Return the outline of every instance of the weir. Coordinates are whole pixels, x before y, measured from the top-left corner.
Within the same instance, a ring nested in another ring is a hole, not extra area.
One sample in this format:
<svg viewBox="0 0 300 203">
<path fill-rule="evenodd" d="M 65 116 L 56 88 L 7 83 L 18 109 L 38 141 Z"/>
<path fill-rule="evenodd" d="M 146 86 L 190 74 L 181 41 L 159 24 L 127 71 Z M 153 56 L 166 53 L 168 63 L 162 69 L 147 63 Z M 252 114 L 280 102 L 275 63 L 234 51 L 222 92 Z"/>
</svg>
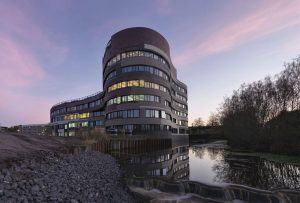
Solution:
<svg viewBox="0 0 300 203">
<path fill-rule="evenodd" d="M 156 189 L 164 192 L 183 195 L 190 194 L 196 195 L 201 197 L 201 199 L 212 200 L 218 202 L 232 202 L 236 200 L 239 200 L 251 203 L 266 203 L 264 202 L 273 203 L 296 203 L 300 202 L 300 191 L 290 190 L 283 190 L 285 189 L 269 191 L 257 189 L 241 185 L 232 184 L 214 185 L 210 185 L 194 181 L 185 180 L 183 181 L 172 181 L 155 178 L 145 179 L 132 178 L 127 181 L 128 186 L 132 188 L 142 188 L 148 190 Z"/>
</svg>

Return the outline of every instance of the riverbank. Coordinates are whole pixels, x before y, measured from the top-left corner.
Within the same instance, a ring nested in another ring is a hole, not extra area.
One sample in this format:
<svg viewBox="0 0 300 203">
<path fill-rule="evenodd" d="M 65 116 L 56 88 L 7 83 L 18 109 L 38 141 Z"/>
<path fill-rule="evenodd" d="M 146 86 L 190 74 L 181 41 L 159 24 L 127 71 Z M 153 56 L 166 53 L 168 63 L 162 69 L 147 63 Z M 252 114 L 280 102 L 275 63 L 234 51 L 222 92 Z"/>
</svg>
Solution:
<svg viewBox="0 0 300 203">
<path fill-rule="evenodd" d="M 0 150 L 3 164 L 0 173 L 0 202 L 70 202 L 74 203 L 79 202 L 136 202 L 126 186 L 122 183 L 119 166 L 116 161 L 112 156 L 98 152 L 80 152 L 76 154 L 68 154 L 62 153 L 60 149 L 67 146 L 67 142 L 47 137 L 41 138 L 18 135 L 5 135 L 1 134 L 1 141 Z M 4 152 L 10 152 L 6 156 Z"/>
<path fill-rule="evenodd" d="M 260 158 L 279 163 L 289 164 L 300 165 L 300 157 L 298 156 L 284 155 L 271 153 L 261 152 L 256 152 L 249 150 L 245 150 L 237 148 L 233 148 L 227 145 L 227 141 L 225 140 L 217 140 L 213 139 L 215 140 L 209 140 L 203 141 L 203 140 L 198 144 L 197 142 L 193 142 L 192 146 L 201 146 L 203 147 L 208 146 L 214 148 L 220 148 L 228 150 L 229 153 L 233 155 L 242 155 L 260 157 Z"/>
<path fill-rule="evenodd" d="M 300 157 L 298 156 L 282 155 L 269 153 L 259 152 L 255 152 L 245 151 L 241 152 L 236 150 L 231 150 L 230 153 L 236 155 L 243 155 L 259 157 L 271 161 L 279 163 L 290 164 L 299 165 L 300 167 Z"/>
</svg>

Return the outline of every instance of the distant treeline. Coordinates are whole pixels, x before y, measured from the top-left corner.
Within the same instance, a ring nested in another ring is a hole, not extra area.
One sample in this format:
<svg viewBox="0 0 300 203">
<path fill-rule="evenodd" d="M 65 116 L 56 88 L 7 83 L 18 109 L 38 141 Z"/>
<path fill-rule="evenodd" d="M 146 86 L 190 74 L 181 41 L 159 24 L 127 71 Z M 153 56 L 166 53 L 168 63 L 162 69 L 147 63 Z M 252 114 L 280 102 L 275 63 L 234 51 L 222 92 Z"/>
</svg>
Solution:
<svg viewBox="0 0 300 203">
<path fill-rule="evenodd" d="M 272 77 L 267 77 L 263 80 L 258 81 L 250 84 L 242 84 L 240 88 L 234 91 L 232 96 L 225 99 L 222 105 L 218 116 L 223 129 L 224 135 L 228 138 L 229 144 L 233 147 L 283 154 L 300 155 L 300 56 L 298 58 L 284 65 L 285 69 L 280 73 Z"/>
</svg>

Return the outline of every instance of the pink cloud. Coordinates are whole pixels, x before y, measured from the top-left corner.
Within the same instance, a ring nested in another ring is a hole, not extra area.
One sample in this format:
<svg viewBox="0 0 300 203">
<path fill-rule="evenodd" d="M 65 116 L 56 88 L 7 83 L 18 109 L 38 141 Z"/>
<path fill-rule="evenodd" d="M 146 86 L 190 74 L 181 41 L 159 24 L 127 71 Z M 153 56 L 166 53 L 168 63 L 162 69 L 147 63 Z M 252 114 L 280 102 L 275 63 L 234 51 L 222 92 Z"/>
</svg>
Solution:
<svg viewBox="0 0 300 203">
<path fill-rule="evenodd" d="M 9 126 L 13 125 L 24 124 L 47 123 L 50 121 L 49 115 L 49 111 L 51 107 L 54 103 L 54 101 L 50 99 L 37 96 L 32 96 L 25 93 L 27 92 L 13 91 L 5 90 L 1 92 L 1 97 L 6 98 L 0 100 L 0 121 L 1 125 Z"/>
<path fill-rule="evenodd" d="M 67 56 L 68 52 L 68 48 L 61 45 L 57 43 L 50 39 L 48 35 L 44 32 L 43 27 L 33 15 L 33 11 L 30 4 L 24 2 L 16 4 L 11 1 L 7 1 L 4 3 L 0 4 L 0 23 L 1 29 L 0 34 L 4 34 L 10 36 L 15 40 L 17 40 L 22 43 L 31 47 L 35 47 L 37 52 L 44 51 L 47 56 L 54 58 L 59 58 L 62 62 Z"/>
<path fill-rule="evenodd" d="M 29 88 L 38 84 L 43 78 L 45 73 L 29 50 L 16 43 L 8 37 L 0 36 L 0 66 L 1 70 L 0 83 L 0 93 L 1 97 L 0 102 L 0 123 L 3 125 L 12 125 L 24 123 L 36 123 L 47 122 L 49 118 L 50 101 L 48 99 L 35 96 L 31 96 L 28 92 Z"/>
<path fill-rule="evenodd" d="M 41 80 L 44 75 L 44 71 L 39 65 L 35 58 L 30 51 L 24 48 L 17 44 L 12 40 L 8 37 L 0 36 L 0 55 L 1 79 L 0 81 L 1 87 L 9 88 L 10 87 L 26 87 L 30 85 L 34 81 Z M 4 89 L 1 88 L 0 92 Z"/>
<path fill-rule="evenodd" d="M 230 24 L 220 26 L 220 28 L 215 30 L 216 31 L 206 38 L 198 39 L 196 34 L 187 47 L 180 53 L 175 56 L 175 64 L 180 65 L 184 65 L 203 57 L 227 51 L 237 46 L 247 42 L 279 31 L 296 25 L 300 24 L 300 1 L 295 1 L 276 0 L 272 1 L 266 1 L 256 9 L 238 19 Z"/>
<path fill-rule="evenodd" d="M 43 27 L 33 15 L 30 5 L 25 1 L 14 3 L 10 1 L 4 1 L 0 6 L 0 71 L 0 93 L 1 97 L 0 102 L 0 123 L 6 125 L 10 125 L 26 123 L 38 123 L 49 122 L 49 110 L 51 106 L 55 102 L 51 99 L 39 96 L 33 96 L 31 91 L 35 88 L 42 82 L 46 74 L 45 70 L 41 65 L 38 59 L 38 55 L 48 56 L 53 62 L 58 63 L 66 58 L 68 54 L 68 48 L 59 44 L 44 31 Z"/>
</svg>

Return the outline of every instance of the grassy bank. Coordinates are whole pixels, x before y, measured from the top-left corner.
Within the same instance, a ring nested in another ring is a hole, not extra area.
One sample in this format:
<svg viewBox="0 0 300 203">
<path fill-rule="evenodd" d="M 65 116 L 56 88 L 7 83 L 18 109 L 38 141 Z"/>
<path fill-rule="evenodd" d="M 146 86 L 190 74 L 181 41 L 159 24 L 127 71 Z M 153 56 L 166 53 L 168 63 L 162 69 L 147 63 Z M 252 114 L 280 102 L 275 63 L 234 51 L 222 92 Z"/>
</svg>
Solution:
<svg viewBox="0 0 300 203">
<path fill-rule="evenodd" d="M 299 156 L 281 155 L 269 153 L 259 152 L 244 152 L 230 151 L 231 154 L 238 155 L 242 155 L 255 156 L 272 161 L 279 163 L 290 164 L 295 164 L 300 166 L 300 158 Z"/>
</svg>

